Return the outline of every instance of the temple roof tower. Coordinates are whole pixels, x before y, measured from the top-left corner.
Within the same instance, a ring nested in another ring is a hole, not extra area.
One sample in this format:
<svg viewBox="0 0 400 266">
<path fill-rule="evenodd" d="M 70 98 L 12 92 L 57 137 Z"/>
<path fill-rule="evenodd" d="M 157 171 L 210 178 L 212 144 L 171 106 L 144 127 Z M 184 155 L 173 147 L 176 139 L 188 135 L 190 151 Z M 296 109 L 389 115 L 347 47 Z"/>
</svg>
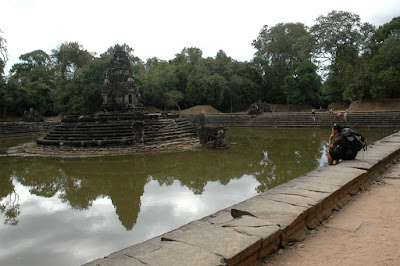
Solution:
<svg viewBox="0 0 400 266">
<path fill-rule="evenodd" d="M 102 94 L 103 102 L 102 109 L 109 111 L 118 111 L 128 107 L 140 107 L 139 99 L 139 94 L 138 89 L 134 81 L 133 76 L 133 69 L 130 63 L 128 55 L 126 52 L 120 49 L 117 49 L 114 54 L 110 62 L 110 65 L 107 71 L 103 86 L 103 90 Z"/>
</svg>

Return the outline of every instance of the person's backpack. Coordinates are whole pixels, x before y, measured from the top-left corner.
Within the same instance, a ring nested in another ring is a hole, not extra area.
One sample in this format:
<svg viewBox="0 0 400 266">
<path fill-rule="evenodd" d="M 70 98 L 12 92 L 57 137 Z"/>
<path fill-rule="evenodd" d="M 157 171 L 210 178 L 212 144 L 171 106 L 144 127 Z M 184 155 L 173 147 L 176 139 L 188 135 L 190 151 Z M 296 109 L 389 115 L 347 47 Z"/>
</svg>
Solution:
<svg viewBox="0 0 400 266">
<path fill-rule="evenodd" d="M 360 151 L 362 149 L 366 152 L 367 146 L 364 136 L 361 135 L 357 132 L 349 128 L 344 128 L 342 131 L 342 135 L 347 138 L 347 139 L 353 146 L 358 151 Z"/>
</svg>

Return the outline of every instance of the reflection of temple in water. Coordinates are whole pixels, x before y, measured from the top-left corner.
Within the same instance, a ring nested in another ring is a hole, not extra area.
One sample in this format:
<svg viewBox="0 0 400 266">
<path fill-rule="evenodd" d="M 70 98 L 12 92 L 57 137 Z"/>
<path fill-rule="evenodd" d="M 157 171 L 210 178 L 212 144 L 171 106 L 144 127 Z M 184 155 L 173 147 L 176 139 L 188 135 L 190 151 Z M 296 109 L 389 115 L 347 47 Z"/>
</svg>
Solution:
<svg viewBox="0 0 400 266">
<path fill-rule="evenodd" d="M 136 223 L 140 209 L 140 199 L 144 192 L 144 187 L 147 181 L 147 174 L 133 172 L 131 163 L 122 164 L 118 163 L 119 174 L 115 170 L 115 162 L 92 160 L 94 161 L 85 161 L 83 167 L 82 161 L 58 162 L 43 162 L 40 168 L 33 162 L 18 165 L 18 169 L 14 172 L 17 180 L 25 186 L 31 187 L 30 192 L 38 196 L 49 198 L 59 193 L 59 198 L 63 201 L 68 203 L 73 209 L 82 210 L 88 209 L 96 199 L 106 196 L 109 197 L 123 226 L 130 231 Z M 0 186 L 0 193 L 4 194 L 5 186 Z M 8 176 L 11 183 L 11 173 Z M 1 174 L 1 179 L 7 175 Z"/>
<path fill-rule="evenodd" d="M 140 209 L 140 199 L 143 194 L 144 190 L 145 182 L 139 182 L 147 180 L 144 178 L 134 178 L 127 180 L 123 183 L 119 183 L 112 187 L 108 194 L 111 199 L 114 206 L 115 206 L 116 212 L 123 226 L 128 230 L 132 230 L 136 223 Z"/>
</svg>

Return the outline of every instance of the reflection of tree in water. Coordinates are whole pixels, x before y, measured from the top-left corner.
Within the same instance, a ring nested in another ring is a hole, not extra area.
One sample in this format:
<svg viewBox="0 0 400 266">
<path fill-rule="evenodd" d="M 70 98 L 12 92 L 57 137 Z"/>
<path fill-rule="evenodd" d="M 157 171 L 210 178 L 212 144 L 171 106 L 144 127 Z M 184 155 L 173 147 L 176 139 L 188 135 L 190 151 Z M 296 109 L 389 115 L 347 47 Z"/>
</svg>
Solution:
<svg viewBox="0 0 400 266">
<path fill-rule="evenodd" d="M 228 139 L 231 144 L 231 150 L 203 150 L 199 152 L 170 154 L 159 158 L 155 161 L 155 165 L 151 165 L 151 176 L 161 184 L 171 183 L 175 180 L 179 180 L 182 186 L 186 186 L 196 194 L 202 194 L 206 185 L 210 181 L 217 181 L 224 185 L 229 183 L 233 179 L 239 179 L 244 175 L 253 175 L 261 184 L 256 188 L 258 192 L 262 192 L 284 182 L 301 175 L 317 167 L 321 155 L 324 136 L 313 136 L 311 129 L 291 129 L 251 128 L 230 129 Z M 170 167 L 161 168 L 156 165 L 163 165 Z"/>
<path fill-rule="evenodd" d="M 296 177 L 302 175 L 318 166 L 318 160 L 321 156 L 321 145 L 324 145 L 325 132 L 320 130 L 315 134 L 312 129 L 304 129 L 266 128 L 244 128 L 233 132 L 230 142 L 237 142 L 241 144 L 236 148 L 246 154 L 250 161 L 249 169 L 251 173 L 261 184 L 257 187 L 257 192 L 262 192 Z M 258 154 L 256 158 L 250 154 L 255 152 Z M 246 136 L 243 140 L 238 140 L 244 136 Z"/>
<path fill-rule="evenodd" d="M 20 211 L 19 196 L 16 192 L 12 180 L 12 172 L 9 167 L 8 163 L 1 161 L 2 169 L 0 173 L 0 211 L 3 216 L 4 214 L 4 224 L 17 225 L 19 221 L 18 216 L 20 215 Z"/>
<path fill-rule="evenodd" d="M 260 193 L 278 184 L 305 173 L 318 166 L 317 160 L 321 155 L 320 140 L 316 136 L 316 142 L 312 143 L 310 130 L 282 130 L 265 128 L 255 129 L 232 129 L 228 139 L 231 143 L 237 142 L 228 150 L 215 150 L 203 149 L 199 151 L 191 152 L 137 155 L 123 158 L 74 160 L 65 160 L 61 161 L 32 159 L 22 159 L 14 163 L 8 174 L 4 175 L 3 180 L 9 180 L 14 170 L 17 180 L 26 186 L 30 187 L 30 192 L 38 196 L 49 197 L 56 195 L 64 202 L 79 210 L 88 209 L 97 198 L 109 197 L 123 226 L 128 230 L 132 229 L 137 220 L 140 209 L 140 198 L 144 192 L 144 188 L 150 176 L 161 184 L 172 185 L 177 179 L 182 186 L 186 186 L 196 194 L 202 194 L 207 183 L 211 181 L 227 184 L 233 179 L 239 179 L 244 175 L 253 175 L 260 184 L 256 189 Z M 12 190 L 8 189 L 7 196 Z"/>
</svg>

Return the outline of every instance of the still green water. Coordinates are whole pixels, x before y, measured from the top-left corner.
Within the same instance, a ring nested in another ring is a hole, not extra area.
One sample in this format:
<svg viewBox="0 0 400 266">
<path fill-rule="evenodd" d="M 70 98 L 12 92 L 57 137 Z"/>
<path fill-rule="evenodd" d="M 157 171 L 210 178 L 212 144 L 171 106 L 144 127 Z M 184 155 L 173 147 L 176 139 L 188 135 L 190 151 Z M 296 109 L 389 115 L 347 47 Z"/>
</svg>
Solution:
<svg viewBox="0 0 400 266">
<path fill-rule="evenodd" d="M 275 186 L 327 164 L 326 151 L 330 129 L 312 128 L 301 129 L 291 128 L 230 128 L 226 134 L 230 149 L 222 150 L 201 149 L 193 151 L 156 154 L 139 154 L 118 158 L 64 159 L 22 158 L 0 157 L 0 265 L 78 265 L 107 255 L 115 251 L 151 238 L 254 196 Z M 369 143 L 393 133 L 393 129 L 359 129 Z M 35 139 L 31 138 L 0 138 L 0 154 L 5 152 L 8 147 Z"/>
</svg>

